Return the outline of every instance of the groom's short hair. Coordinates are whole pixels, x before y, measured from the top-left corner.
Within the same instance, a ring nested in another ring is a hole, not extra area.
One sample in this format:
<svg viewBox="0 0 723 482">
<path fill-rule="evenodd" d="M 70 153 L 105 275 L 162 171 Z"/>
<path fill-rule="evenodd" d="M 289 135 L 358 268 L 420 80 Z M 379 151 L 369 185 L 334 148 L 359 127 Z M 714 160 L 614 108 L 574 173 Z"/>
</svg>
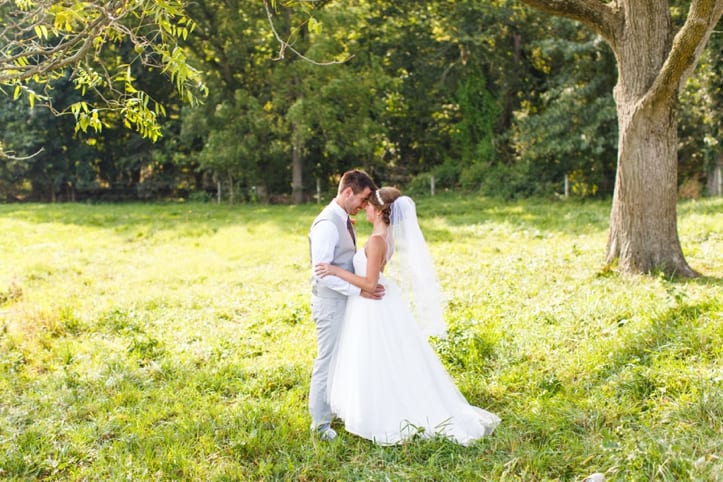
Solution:
<svg viewBox="0 0 723 482">
<path fill-rule="evenodd" d="M 378 189 L 375 183 L 367 173 L 361 170 L 354 169 L 345 172 L 342 176 L 339 185 L 338 192 L 339 194 L 348 187 L 351 187 L 354 194 L 357 194 L 368 187 L 371 191 L 375 191 Z"/>
</svg>

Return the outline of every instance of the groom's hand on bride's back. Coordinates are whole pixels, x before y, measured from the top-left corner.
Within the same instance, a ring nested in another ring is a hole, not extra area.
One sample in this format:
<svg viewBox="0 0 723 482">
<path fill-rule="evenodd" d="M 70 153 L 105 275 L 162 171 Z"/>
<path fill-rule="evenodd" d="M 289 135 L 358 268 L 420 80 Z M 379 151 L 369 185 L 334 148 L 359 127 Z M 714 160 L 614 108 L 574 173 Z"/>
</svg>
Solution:
<svg viewBox="0 0 723 482">
<path fill-rule="evenodd" d="M 367 298 L 371 299 L 378 300 L 382 299 L 385 293 L 385 289 L 383 285 L 377 284 L 376 289 L 372 292 L 364 290 L 361 291 L 361 296 Z"/>
</svg>

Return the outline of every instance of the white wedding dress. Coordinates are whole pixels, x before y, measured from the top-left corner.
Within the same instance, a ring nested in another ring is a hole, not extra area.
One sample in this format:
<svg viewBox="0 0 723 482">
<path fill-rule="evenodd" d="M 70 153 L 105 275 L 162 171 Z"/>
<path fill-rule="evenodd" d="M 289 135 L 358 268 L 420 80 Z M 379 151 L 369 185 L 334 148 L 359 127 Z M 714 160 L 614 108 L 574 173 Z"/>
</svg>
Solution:
<svg viewBox="0 0 723 482">
<path fill-rule="evenodd" d="M 445 436 L 465 445 L 491 433 L 500 422 L 499 416 L 470 405 L 458 389 L 415 321 L 399 287 L 389 278 L 382 275 L 379 282 L 386 290 L 383 300 L 373 300 L 353 295 L 348 301 L 338 346 L 330 371 L 328 393 L 332 411 L 343 420 L 347 431 L 382 445 L 397 444 L 417 434 L 422 437 Z M 354 256 L 354 269 L 356 273 L 366 273 L 366 257 L 363 248 Z"/>
</svg>

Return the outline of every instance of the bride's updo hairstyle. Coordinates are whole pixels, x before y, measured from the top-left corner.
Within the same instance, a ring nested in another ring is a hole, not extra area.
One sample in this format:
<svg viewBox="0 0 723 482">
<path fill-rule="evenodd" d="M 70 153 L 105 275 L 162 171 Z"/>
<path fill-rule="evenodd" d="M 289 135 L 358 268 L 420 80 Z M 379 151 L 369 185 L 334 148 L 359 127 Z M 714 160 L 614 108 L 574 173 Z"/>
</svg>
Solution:
<svg viewBox="0 0 723 482">
<path fill-rule="evenodd" d="M 369 198 L 369 203 L 382 211 L 383 219 L 388 226 L 390 224 L 391 208 L 393 202 L 401 196 L 401 192 L 396 188 L 392 187 L 385 187 L 378 189 L 371 194 Z"/>
</svg>

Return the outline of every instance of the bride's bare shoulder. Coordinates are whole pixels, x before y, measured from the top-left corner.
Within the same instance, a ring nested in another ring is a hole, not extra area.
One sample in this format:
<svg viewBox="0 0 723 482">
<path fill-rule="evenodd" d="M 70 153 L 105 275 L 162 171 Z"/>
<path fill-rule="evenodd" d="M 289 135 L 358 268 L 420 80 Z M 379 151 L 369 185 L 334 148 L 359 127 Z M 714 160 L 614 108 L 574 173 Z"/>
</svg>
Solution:
<svg viewBox="0 0 723 482">
<path fill-rule="evenodd" d="M 369 238 L 367 242 L 368 244 L 372 244 L 372 243 L 378 246 L 382 246 L 386 247 L 386 236 L 385 234 L 377 233 L 372 233 Z"/>
<path fill-rule="evenodd" d="M 372 234 L 367 241 L 366 247 L 368 252 L 374 252 L 379 253 L 380 251 L 383 255 L 386 250 L 387 246 L 386 239 L 383 234 Z"/>
</svg>

